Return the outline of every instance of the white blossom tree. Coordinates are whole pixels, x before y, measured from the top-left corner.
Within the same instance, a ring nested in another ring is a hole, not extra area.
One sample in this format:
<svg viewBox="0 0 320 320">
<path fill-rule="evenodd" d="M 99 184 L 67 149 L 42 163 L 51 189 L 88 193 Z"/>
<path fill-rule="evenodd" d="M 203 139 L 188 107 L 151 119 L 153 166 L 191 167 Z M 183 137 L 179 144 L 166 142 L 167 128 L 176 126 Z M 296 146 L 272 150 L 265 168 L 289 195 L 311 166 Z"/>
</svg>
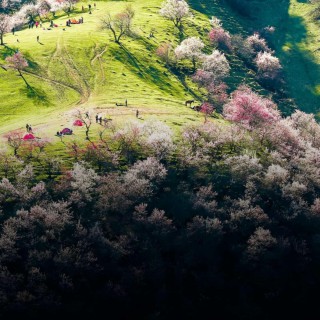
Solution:
<svg viewBox="0 0 320 320">
<path fill-rule="evenodd" d="M 11 30 L 12 26 L 12 20 L 11 16 L 10 16 L 6 14 L 0 14 L 0 45 L 4 45 L 4 41 L 3 39 L 5 34 L 9 32 Z"/>
<path fill-rule="evenodd" d="M 162 6 L 160 11 L 160 15 L 173 22 L 174 26 L 178 28 L 181 33 L 182 30 L 182 25 L 183 19 L 187 17 L 189 14 L 189 6 L 187 2 L 183 0 L 168 0 L 164 2 L 163 1 Z"/>
<path fill-rule="evenodd" d="M 193 71 L 197 70 L 196 69 L 196 63 L 202 56 L 202 49 L 204 48 L 204 44 L 199 37 L 190 37 L 182 41 L 180 45 L 176 47 L 175 52 L 177 59 L 187 59 L 191 60 L 193 67 Z"/>
<path fill-rule="evenodd" d="M 219 81 L 218 82 L 224 78 L 229 75 L 230 67 L 225 55 L 217 50 L 214 50 L 211 55 L 207 55 L 203 56 L 203 60 L 202 69 L 207 72 L 210 72 L 211 76 L 211 81 L 215 82 Z"/>
<path fill-rule="evenodd" d="M 256 65 L 258 69 L 258 73 L 260 77 L 267 79 L 276 79 L 279 75 L 280 71 L 282 68 L 278 58 L 273 56 L 271 53 L 267 52 L 259 52 L 255 60 Z"/>
</svg>

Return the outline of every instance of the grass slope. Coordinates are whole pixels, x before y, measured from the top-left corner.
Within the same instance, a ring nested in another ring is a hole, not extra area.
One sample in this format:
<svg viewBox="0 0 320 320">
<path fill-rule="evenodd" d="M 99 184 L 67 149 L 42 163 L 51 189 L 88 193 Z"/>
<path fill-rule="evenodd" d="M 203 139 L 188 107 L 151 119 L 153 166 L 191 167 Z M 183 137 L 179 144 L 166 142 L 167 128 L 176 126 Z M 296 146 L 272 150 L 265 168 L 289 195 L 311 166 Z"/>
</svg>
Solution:
<svg viewBox="0 0 320 320">
<path fill-rule="evenodd" d="M 158 16 L 160 1 L 152 0 L 146 5 L 145 1 L 136 1 L 132 3 L 136 12 L 134 31 L 137 35 L 133 38 L 125 38 L 121 47 L 113 42 L 110 34 L 99 29 L 100 20 L 107 12 L 116 13 L 122 10 L 127 3 L 121 1 L 97 2 L 97 8 L 92 15 L 76 11 L 71 17 L 84 17 L 84 24 L 65 27 L 66 16 L 62 16 L 55 20 L 59 27 L 48 31 L 49 23 L 43 23 L 46 30 L 38 29 L 26 29 L 5 37 L 7 47 L 0 49 L 0 56 L 2 60 L 14 50 L 20 50 L 28 58 L 30 65 L 26 73 L 26 78 L 34 90 L 27 91 L 23 82 L 13 71 L 6 72 L 1 70 L 0 79 L 1 122 L 0 133 L 22 127 L 28 122 L 38 126 L 52 127 L 52 133 L 58 130 L 57 126 L 70 125 L 71 118 L 65 112 L 76 107 L 85 110 L 92 110 L 123 119 L 134 116 L 137 107 L 143 117 L 156 115 L 173 124 L 181 125 L 188 121 L 195 121 L 199 116 L 183 105 L 185 100 L 192 98 L 187 84 L 167 70 L 155 54 L 156 49 L 162 41 L 177 41 L 172 24 Z M 116 102 L 124 103 L 126 98 L 129 104 L 129 108 L 115 107 Z M 155 29 L 155 38 L 147 39 L 151 29 Z M 40 38 L 40 44 L 35 40 L 38 34 Z"/>
<path fill-rule="evenodd" d="M 100 19 L 108 12 L 116 13 L 122 10 L 127 3 L 123 1 L 97 1 L 97 7 L 91 15 L 77 11 L 71 16 L 77 18 L 84 16 L 84 24 L 65 27 L 66 16 L 61 16 L 54 21 L 60 26 L 52 30 L 26 29 L 5 37 L 6 47 L 0 47 L 0 62 L 17 49 L 27 56 L 30 66 L 25 75 L 33 90 L 27 90 L 22 80 L 12 71 L 6 72 L 0 69 L 0 133 L 23 127 L 28 122 L 51 135 L 62 127 L 71 125 L 71 111 L 75 109 L 98 111 L 119 121 L 134 117 L 137 107 L 144 119 L 155 116 L 176 127 L 192 121 L 202 121 L 202 117 L 183 105 L 184 100 L 192 98 L 194 87 L 188 79 L 170 72 L 156 56 L 155 51 L 161 42 L 168 41 L 178 44 L 178 36 L 171 23 L 160 17 L 158 13 L 162 0 L 136 0 L 131 2 L 136 12 L 134 23 L 135 38 L 124 38 L 122 47 L 114 43 L 109 33 L 99 30 Z M 295 0 L 269 1 L 255 8 L 255 19 L 240 16 L 223 1 L 189 0 L 194 16 L 186 21 L 185 36 L 199 35 L 206 39 L 209 30 L 208 17 L 214 15 L 222 19 L 225 28 L 232 33 L 250 34 L 255 30 L 268 25 L 275 25 L 277 29 L 271 41 L 284 66 L 289 93 L 295 100 L 299 108 L 305 111 L 317 113 L 319 109 L 318 59 L 319 47 L 316 35 L 316 25 L 308 18 L 313 6 Z M 241 83 L 245 82 L 264 94 L 271 94 L 261 88 L 255 80 L 254 73 L 245 67 L 241 60 L 234 55 L 228 55 L 232 68 L 232 73 L 228 83 L 231 90 Z M 129 107 L 115 107 L 116 102 L 123 102 L 128 99 Z M 153 39 L 148 37 L 151 30 L 155 30 Z M 35 39 L 40 35 L 40 45 Z M 45 22 L 44 27 L 49 27 L 49 23 Z M 81 8 L 82 2 L 76 8 Z"/>
</svg>

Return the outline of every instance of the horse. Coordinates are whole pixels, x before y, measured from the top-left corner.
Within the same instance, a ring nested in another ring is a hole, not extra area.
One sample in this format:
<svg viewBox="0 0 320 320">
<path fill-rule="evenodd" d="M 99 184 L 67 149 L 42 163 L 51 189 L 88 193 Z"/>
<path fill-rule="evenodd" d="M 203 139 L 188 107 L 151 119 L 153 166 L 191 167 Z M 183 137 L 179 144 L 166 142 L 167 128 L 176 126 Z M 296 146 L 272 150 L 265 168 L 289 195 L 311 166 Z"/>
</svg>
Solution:
<svg viewBox="0 0 320 320">
<path fill-rule="evenodd" d="M 191 108 L 191 104 L 194 103 L 194 100 L 188 100 L 185 102 L 185 106 L 187 106 L 189 104 Z"/>
</svg>

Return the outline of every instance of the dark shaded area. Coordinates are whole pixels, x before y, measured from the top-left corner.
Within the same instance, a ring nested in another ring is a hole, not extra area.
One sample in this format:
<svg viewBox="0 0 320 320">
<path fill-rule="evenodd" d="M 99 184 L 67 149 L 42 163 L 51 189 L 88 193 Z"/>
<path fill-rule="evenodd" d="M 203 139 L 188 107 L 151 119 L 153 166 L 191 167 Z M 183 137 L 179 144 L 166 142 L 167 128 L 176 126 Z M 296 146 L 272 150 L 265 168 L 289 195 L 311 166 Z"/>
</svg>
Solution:
<svg viewBox="0 0 320 320">
<path fill-rule="evenodd" d="M 51 106 L 51 103 L 49 99 L 48 96 L 44 90 L 40 88 L 36 88 L 29 85 L 19 91 L 30 99 L 32 100 L 35 105 Z"/>
<path fill-rule="evenodd" d="M 104 317 L 112 319 L 192 319 L 217 320 L 238 319 L 243 320 L 268 319 L 315 319 L 319 318 L 318 299 L 320 260 L 320 225 L 319 178 L 315 174 L 320 168 L 313 151 L 319 151 L 320 126 L 305 116 L 291 127 L 298 126 L 302 141 L 295 145 L 290 135 L 276 136 L 272 130 L 262 130 L 262 140 L 259 131 L 244 131 L 223 125 L 217 128 L 217 123 L 194 126 L 183 131 L 173 153 L 157 161 L 136 130 L 120 130 L 104 140 L 92 142 L 79 147 L 77 154 L 69 157 L 69 162 L 88 161 L 75 164 L 74 170 L 66 171 L 52 166 L 53 158 L 37 146 L 42 140 L 30 141 L 17 149 L 18 158 L 1 153 L 0 174 L 8 179 L 0 179 L 0 264 L 0 319 L 52 319 L 65 318 L 92 319 Z M 33 177 L 27 164 L 38 163 L 39 176 Z M 21 137 L 11 134 L 11 152 L 20 141 Z M 120 155 L 121 163 L 112 163 L 109 156 Z M 251 152 L 259 154 L 258 158 L 244 156 Z M 313 124 L 312 130 L 308 130 L 305 121 Z M 229 130 L 236 130 L 233 137 Z"/>
<path fill-rule="evenodd" d="M 134 55 L 125 45 L 121 44 L 120 47 L 114 47 L 109 49 L 112 55 L 118 60 L 125 65 L 135 74 L 145 82 L 158 87 L 161 90 L 167 92 L 172 92 L 174 89 L 170 82 L 170 80 L 162 70 L 160 70 L 153 66 L 149 66 L 143 62 L 145 58 Z M 151 46 L 147 42 L 148 47 Z"/>
</svg>

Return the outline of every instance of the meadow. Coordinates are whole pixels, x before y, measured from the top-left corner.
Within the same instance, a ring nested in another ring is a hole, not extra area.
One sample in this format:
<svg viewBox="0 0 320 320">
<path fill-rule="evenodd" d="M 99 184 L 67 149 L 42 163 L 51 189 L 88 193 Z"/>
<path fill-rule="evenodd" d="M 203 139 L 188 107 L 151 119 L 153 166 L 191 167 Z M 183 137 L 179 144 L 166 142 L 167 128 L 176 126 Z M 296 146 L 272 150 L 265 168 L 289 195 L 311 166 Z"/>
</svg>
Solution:
<svg viewBox="0 0 320 320">
<path fill-rule="evenodd" d="M 74 119 L 73 114 L 75 110 L 89 111 L 93 114 L 98 112 L 119 123 L 135 117 L 135 111 L 139 110 L 142 119 L 157 117 L 176 129 L 188 123 L 202 121 L 203 117 L 183 105 L 186 99 L 194 99 L 200 102 L 203 98 L 188 75 L 168 69 L 155 53 L 161 43 L 169 41 L 175 46 L 179 43 L 178 34 L 171 23 L 158 14 L 162 1 L 154 0 L 148 2 L 137 0 L 129 2 L 135 10 L 132 36 L 123 38 L 121 46 L 113 42 L 111 33 L 100 29 L 101 21 L 108 11 L 112 14 L 120 12 L 128 2 L 120 1 L 97 1 L 97 5 L 92 14 L 88 13 L 88 2 L 79 3 L 70 18 L 84 18 L 84 23 L 65 27 L 67 16 L 60 13 L 53 22 L 59 26 L 48 31 L 49 21 L 43 22 L 43 28 L 24 29 L 5 36 L 6 46 L 0 48 L 0 61 L 17 50 L 25 55 L 29 63 L 25 76 L 33 90 L 28 89 L 14 71 L 0 71 L 0 133 L 3 134 L 15 129 L 24 129 L 26 123 L 30 123 L 37 131 L 39 136 L 51 137 L 59 130 L 66 126 L 70 127 Z M 208 44 L 207 34 L 210 29 L 208 18 L 215 16 L 222 20 L 225 28 L 232 34 L 248 35 L 268 25 L 276 26 L 276 33 L 268 40 L 284 67 L 286 86 L 286 95 L 277 100 L 281 109 L 282 105 L 293 105 L 301 110 L 317 114 L 319 106 L 319 68 L 317 64 L 319 57 L 319 46 L 317 38 L 317 24 L 310 19 L 312 5 L 294 0 L 282 2 L 280 11 L 277 1 L 257 4 L 254 17 L 245 17 L 240 15 L 225 2 L 213 1 L 208 5 L 206 1 L 192 0 L 190 4 L 193 15 L 186 21 L 184 30 L 185 36 L 199 36 Z M 230 91 L 234 90 L 240 83 L 245 83 L 262 94 L 273 97 L 274 93 L 265 90 L 256 81 L 254 72 L 246 67 L 236 55 L 231 53 L 228 57 L 231 67 L 231 74 L 227 82 Z M 123 103 L 127 99 L 129 107 L 116 107 L 115 103 Z M 81 12 L 81 6 L 85 6 L 85 12 Z M 155 36 L 149 37 L 151 31 Z M 38 35 L 40 41 L 35 40 Z"/>
</svg>

